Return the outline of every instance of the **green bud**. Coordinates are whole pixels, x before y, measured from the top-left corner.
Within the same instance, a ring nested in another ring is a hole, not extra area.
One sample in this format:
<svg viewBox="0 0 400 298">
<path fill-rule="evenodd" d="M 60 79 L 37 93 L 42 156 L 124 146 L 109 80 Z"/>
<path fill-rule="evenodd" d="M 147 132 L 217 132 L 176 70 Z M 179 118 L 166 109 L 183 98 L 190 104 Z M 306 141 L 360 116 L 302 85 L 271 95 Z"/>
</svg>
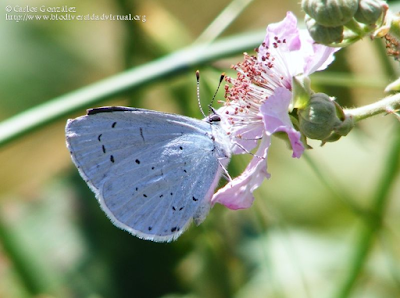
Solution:
<svg viewBox="0 0 400 298">
<path fill-rule="evenodd" d="M 327 139 L 331 135 L 335 128 L 340 125 L 341 121 L 336 114 L 336 107 L 334 103 L 328 95 L 321 93 L 317 93 L 311 96 L 309 104 L 306 108 L 299 110 L 298 114 L 299 116 L 299 123 L 300 131 L 307 137 L 311 139 L 315 139 L 322 140 Z"/>
<path fill-rule="evenodd" d="M 298 109 L 298 126 L 303 135 L 308 138 L 322 140 L 322 145 L 328 142 L 333 142 L 339 140 L 342 136 L 346 136 L 351 131 L 354 126 L 354 122 L 353 118 L 345 114 L 342 107 L 325 94 L 321 93 L 316 93 L 310 97 L 309 104 L 303 109 Z"/>
<path fill-rule="evenodd" d="M 319 24 L 313 19 L 309 16 L 307 14 L 305 20 L 307 28 L 312 38 L 318 43 L 328 45 L 334 43 L 340 43 L 343 39 L 343 34 L 344 28 L 343 26 L 333 27 L 326 27 Z"/>
<path fill-rule="evenodd" d="M 302 0 L 302 8 L 306 13 L 317 21 L 317 23 L 326 27 L 336 27 L 344 25 L 352 19 L 358 8 L 358 0 Z"/>
<path fill-rule="evenodd" d="M 384 4 L 386 4 L 379 0 L 359 0 L 358 10 L 357 11 L 354 16 L 355 19 L 359 22 L 365 24 L 375 24 L 378 20 L 382 14 L 384 10 Z"/>
</svg>

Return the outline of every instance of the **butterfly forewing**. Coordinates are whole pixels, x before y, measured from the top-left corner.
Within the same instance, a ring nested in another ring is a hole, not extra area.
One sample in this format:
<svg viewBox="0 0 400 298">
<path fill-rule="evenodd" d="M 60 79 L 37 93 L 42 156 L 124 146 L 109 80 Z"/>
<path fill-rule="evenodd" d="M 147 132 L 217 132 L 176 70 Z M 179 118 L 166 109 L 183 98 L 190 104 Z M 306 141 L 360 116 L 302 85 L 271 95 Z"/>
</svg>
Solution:
<svg viewBox="0 0 400 298">
<path fill-rule="evenodd" d="M 124 111 L 104 111 L 87 115 L 68 122 L 66 127 L 67 143 L 74 161 L 82 176 L 96 194 L 102 208 L 116 225 L 141 238 L 157 241 L 169 241 L 177 238 L 187 227 L 194 218 L 199 224 L 210 208 L 210 198 L 221 174 L 219 159 L 229 157 L 217 150 L 211 125 L 203 121 L 176 115 L 145 110 L 124 108 Z"/>
</svg>

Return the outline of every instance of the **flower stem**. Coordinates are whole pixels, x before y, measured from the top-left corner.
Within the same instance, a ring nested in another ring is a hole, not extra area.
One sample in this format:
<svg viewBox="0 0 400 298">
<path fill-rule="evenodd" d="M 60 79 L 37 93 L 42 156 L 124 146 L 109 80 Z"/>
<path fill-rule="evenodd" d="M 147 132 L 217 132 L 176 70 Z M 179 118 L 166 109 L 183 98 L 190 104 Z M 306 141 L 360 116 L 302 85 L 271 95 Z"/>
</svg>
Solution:
<svg viewBox="0 0 400 298">
<path fill-rule="evenodd" d="M 355 122 L 357 122 L 375 115 L 382 113 L 393 113 L 395 110 L 400 109 L 400 93 L 384 98 L 379 101 L 362 107 L 350 109 L 344 109 L 344 112 L 347 116 L 352 117 Z"/>
</svg>

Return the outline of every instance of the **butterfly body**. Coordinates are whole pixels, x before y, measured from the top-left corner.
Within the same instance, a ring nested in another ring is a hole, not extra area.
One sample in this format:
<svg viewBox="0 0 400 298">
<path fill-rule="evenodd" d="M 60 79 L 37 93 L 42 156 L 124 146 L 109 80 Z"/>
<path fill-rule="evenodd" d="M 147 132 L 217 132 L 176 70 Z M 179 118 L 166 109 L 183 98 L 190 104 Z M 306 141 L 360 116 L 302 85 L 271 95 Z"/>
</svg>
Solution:
<svg viewBox="0 0 400 298">
<path fill-rule="evenodd" d="M 67 146 L 74 162 L 83 178 L 94 192 L 102 208 L 115 225 L 141 238 L 161 242 L 170 241 L 179 237 L 192 221 L 199 225 L 211 209 L 211 199 L 223 171 L 222 167 L 227 165 L 231 154 L 229 138 L 221 127 L 217 117 L 200 120 L 182 116 L 141 109 L 121 107 L 104 107 L 90 110 L 87 115 L 68 121 L 66 128 Z"/>
</svg>

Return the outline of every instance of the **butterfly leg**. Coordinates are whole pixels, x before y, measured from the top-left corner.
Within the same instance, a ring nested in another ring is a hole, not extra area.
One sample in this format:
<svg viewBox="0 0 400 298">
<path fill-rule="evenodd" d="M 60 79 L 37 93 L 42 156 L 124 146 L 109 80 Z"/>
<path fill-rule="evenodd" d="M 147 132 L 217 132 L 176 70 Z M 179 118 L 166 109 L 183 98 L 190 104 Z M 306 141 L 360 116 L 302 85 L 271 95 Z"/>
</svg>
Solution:
<svg viewBox="0 0 400 298">
<path fill-rule="evenodd" d="M 230 183 L 232 180 L 232 179 L 229 173 L 226 168 L 222 163 L 219 158 L 218 160 L 219 164 L 223 170 L 225 175 L 229 181 Z"/>
<path fill-rule="evenodd" d="M 249 151 L 244 147 L 240 144 L 236 142 L 232 143 L 237 146 L 247 153 L 253 156 L 263 160 L 265 159 L 264 157 L 256 155 Z"/>
</svg>

